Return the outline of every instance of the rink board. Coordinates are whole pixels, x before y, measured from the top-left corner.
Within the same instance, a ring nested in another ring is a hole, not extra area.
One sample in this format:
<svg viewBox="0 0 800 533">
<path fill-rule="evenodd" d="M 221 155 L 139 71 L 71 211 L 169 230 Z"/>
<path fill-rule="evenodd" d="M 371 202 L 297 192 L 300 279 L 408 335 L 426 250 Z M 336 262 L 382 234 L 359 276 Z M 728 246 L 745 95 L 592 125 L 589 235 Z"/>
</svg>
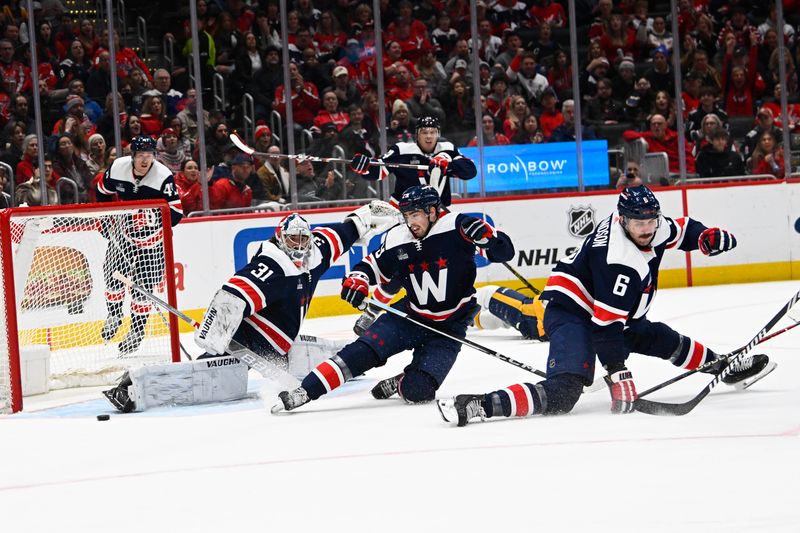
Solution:
<svg viewBox="0 0 800 533">
<path fill-rule="evenodd" d="M 710 227 L 718 226 L 733 232 L 739 242 L 735 251 L 712 258 L 671 249 L 664 256 L 660 276 L 660 288 L 797 279 L 800 266 L 800 182 L 755 182 L 742 184 L 656 190 L 664 214 L 676 218 L 687 214 Z M 577 248 L 588 233 L 615 209 L 618 194 L 614 190 L 582 194 L 563 194 L 472 200 L 455 203 L 453 210 L 475 215 L 484 214 L 497 228 L 512 236 L 517 256 L 509 264 L 541 289 L 555 263 Z M 195 317 L 200 316 L 216 290 L 257 251 L 259 244 L 269 238 L 283 214 L 266 213 L 187 219 L 175 228 L 174 249 L 179 307 Z M 354 312 L 338 297 L 342 278 L 367 252 L 357 247 L 339 259 L 319 285 L 308 316 L 326 316 Z M 486 264 L 484 259 L 478 258 L 478 284 L 492 283 L 520 287 L 521 283 L 501 264 Z M 312 225 L 340 222 L 350 208 L 305 211 L 306 217 Z M 370 244 L 370 250 L 378 245 L 377 237 Z"/>
</svg>

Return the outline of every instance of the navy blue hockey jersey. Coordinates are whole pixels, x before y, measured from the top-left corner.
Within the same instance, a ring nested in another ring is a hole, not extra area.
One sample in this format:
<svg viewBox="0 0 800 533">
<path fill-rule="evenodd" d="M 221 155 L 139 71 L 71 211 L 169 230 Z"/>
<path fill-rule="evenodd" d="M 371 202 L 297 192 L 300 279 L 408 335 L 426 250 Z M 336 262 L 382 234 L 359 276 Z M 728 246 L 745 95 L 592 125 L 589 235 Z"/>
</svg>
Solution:
<svg viewBox="0 0 800 533">
<path fill-rule="evenodd" d="M 399 280 L 406 291 L 405 305 L 408 312 L 424 319 L 435 321 L 444 321 L 450 318 L 460 318 L 463 311 L 470 310 L 474 304 L 474 284 L 476 273 L 474 258 L 476 246 L 460 233 L 460 224 L 465 215 L 452 212 L 443 212 L 428 234 L 421 240 L 416 239 L 405 224 L 396 225 L 386 233 L 380 247 L 355 266 L 352 270 L 363 272 L 369 277 L 370 285 L 383 284 L 391 280 Z M 515 255 L 512 241 L 503 232 L 496 232 L 496 237 L 487 251 L 488 260 L 495 262 L 509 261 Z"/>
<path fill-rule="evenodd" d="M 659 267 L 665 250 L 672 248 L 689 251 L 698 249 L 698 238 L 706 226 L 687 217 L 675 219 L 663 216 L 650 248 L 640 250 L 626 235 L 616 213 L 601 221 L 594 232 L 586 238 L 577 252 L 556 265 L 547 282 L 542 299 L 574 311 L 577 316 L 583 315 L 591 319 L 593 344 L 601 364 L 606 365 L 624 361 L 628 357 L 623 338 L 623 330 L 629 321 L 644 318 L 656 293 Z"/>
<path fill-rule="evenodd" d="M 223 285 L 222 289 L 245 301 L 244 319 L 240 327 L 246 329 L 245 336 L 263 339 L 265 344 L 281 355 L 287 354 L 298 334 L 314 292 L 321 277 L 340 256 L 348 251 L 358 237 L 358 232 L 353 222 L 345 222 L 312 229 L 313 244 L 308 262 L 308 270 L 299 270 L 286 254 L 271 241 L 265 242 L 249 263 L 237 272 Z"/>
<path fill-rule="evenodd" d="M 160 162 L 154 161 L 148 173 L 138 180 L 134 178 L 132 156 L 124 156 L 116 159 L 106 171 L 102 179 L 97 184 L 97 198 L 99 202 L 112 202 L 114 193 L 123 201 L 158 199 L 164 199 L 170 207 L 171 223 L 173 227 L 179 223 L 183 216 L 183 211 L 172 171 Z"/>
<path fill-rule="evenodd" d="M 424 154 L 416 142 L 401 142 L 390 147 L 386 153 L 380 158 L 383 162 L 420 165 L 428 165 L 433 157 L 440 152 L 446 152 L 453 158 L 447 169 L 447 177 L 455 177 L 465 180 L 475 178 L 477 170 L 473 161 L 461 155 L 452 143 L 447 141 L 440 141 L 436 145 L 432 153 Z M 389 169 L 383 166 L 370 166 L 368 173 L 364 175 L 364 179 L 373 180 L 384 179 L 390 171 L 396 176 L 395 188 L 391 195 L 390 203 L 396 205 L 405 190 L 416 185 L 430 185 L 428 171 L 404 168 L 397 168 Z M 451 196 L 449 180 L 447 180 L 440 195 L 443 205 L 447 206 L 451 204 Z"/>
</svg>

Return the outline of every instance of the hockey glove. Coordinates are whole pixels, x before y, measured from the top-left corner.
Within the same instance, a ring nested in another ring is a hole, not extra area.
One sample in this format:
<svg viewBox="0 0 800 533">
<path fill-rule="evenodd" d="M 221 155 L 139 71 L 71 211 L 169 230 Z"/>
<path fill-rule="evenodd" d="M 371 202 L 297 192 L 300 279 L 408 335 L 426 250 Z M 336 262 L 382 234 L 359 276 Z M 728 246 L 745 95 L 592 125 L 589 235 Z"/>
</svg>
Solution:
<svg viewBox="0 0 800 533">
<path fill-rule="evenodd" d="M 700 251 L 705 255 L 714 256 L 732 249 L 736 247 L 737 241 L 734 235 L 717 227 L 704 230 L 699 237 L 698 242 Z"/>
<path fill-rule="evenodd" d="M 632 373 L 623 365 L 608 368 L 608 375 L 604 378 L 609 388 L 611 396 L 611 412 L 616 414 L 631 413 L 634 409 L 634 402 L 638 397 L 632 375 Z"/>
<path fill-rule="evenodd" d="M 482 219 L 465 215 L 460 225 L 460 230 L 463 237 L 481 248 L 485 248 L 489 246 L 490 241 L 495 238 L 494 229 Z"/>
<path fill-rule="evenodd" d="M 362 175 L 368 173 L 371 160 L 369 157 L 363 154 L 357 153 L 352 159 L 350 164 L 350 168 L 355 172 Z"/>
<path fill-rule="evenodd" d="M 342 284 L 341 297 L 357 309 L 364 310 L 367 304 L 364 301 L 368 295 L 369 289 L 369 280 L 366 274 L 357 271 L 353 271 L 344 279 Z"/>
<path fill-rule="evenodd" d="M 220 288 L 215 295 L 206 312 L 200 327 L 195 332 L 194 338 L 197 345 L 212 355 L 221 355 L 225 353 L 232 338 L 237 330 L 242 319 L 245 308 L 245 301 L 225 291 Z"/>
<path fill-rule="evenodd" d="M 429 172 L 431 172 L 436 168 L 440 169 L 442 175 L 446 175 L 447 169 L 449 165 L 452 160 L 452 158 L 448 153 L 444 152 L 440 152 L 431 159 L 429 163 Z"/>
</svg>

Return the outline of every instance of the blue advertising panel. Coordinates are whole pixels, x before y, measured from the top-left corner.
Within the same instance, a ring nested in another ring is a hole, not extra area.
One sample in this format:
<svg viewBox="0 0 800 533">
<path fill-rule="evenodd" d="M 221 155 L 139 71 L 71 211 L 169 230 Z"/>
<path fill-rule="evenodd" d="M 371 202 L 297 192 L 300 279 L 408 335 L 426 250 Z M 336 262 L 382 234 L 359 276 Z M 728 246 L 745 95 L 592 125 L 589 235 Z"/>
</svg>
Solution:
<svg viewBox="0 0 800 533">
<path fill-rule="evenodd" d="M 576 142 L 559 142 L 555 143 L 490 146 L 484 148 L 483 173 L 485 177 L 485 192 L 498 192 L 521 191 L 537 189 L 578 187 L 576 151 Z M 584 180 L 584 186 L 604 186 L 609 184 L 609 170 L 607 141 L 603 140 L 582 141 Z M 458 148 L 461 153 L 478 163 L 478 147 Z M 479 176 L 467 182 L 468 193 L 480 192 Z"/>
</svg>

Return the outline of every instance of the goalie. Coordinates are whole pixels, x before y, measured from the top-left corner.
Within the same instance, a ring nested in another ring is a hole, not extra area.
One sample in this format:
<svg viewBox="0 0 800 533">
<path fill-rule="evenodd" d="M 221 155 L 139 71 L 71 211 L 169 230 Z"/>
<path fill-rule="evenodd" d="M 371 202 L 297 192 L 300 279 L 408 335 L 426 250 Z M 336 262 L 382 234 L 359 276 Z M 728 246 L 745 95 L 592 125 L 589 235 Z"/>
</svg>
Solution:
<svg viewBox="0 0 800 533">
<path fill-rule="evenodd" d="M 190 404 L 243 398 L 247 388 L 247 368 L 227 352 L 231 339 L 298 377 L 302 377 L 341 348 L 340 343 L 298 334 L 318 282 L 331 265 L 357 242 L 366 242 L 399 222 L 397 211 L 386 203 L 376 200 L 351 212 L 343 222 L 311 229 L 308 222 L 298 213 L 292 213 L 281 220 L 273 237 L 263 244 L 248 264 L 238 271 L 216 292 L 195 335 L 195 342 L 207 352 L 194 362 L 159 366 L 151 371 L 149 366 L 134 372 L 117 387 L 105 393 L 111 402 L 123 412 L 164 404 Z M 159 379 L 149 379 L 155 374 Z"/>
</svg>

